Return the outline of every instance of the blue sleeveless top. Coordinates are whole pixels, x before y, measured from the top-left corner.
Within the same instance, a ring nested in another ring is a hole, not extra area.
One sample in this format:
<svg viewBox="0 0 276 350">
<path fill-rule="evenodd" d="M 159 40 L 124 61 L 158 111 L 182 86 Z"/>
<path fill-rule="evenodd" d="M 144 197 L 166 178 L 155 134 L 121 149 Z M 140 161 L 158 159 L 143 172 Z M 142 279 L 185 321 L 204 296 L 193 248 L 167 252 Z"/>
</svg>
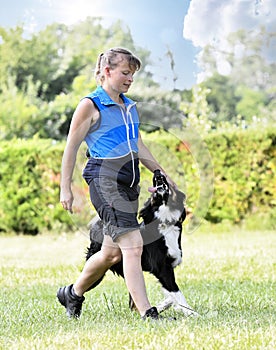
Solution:
<svg viewBox="0 0 276 350">
<path fill-rule="evenodd" d="M 138 183 L 140 178 L 139 170 L 138 149 L 139 125 L 139 117 L 135 102 L 128 98 L 122 94 L 120 96 L 124 103 L 125 108 L 114 102 L 100 85 L 96 90 L 85 97 L 91 99 L 99 111 L 100 115 L 98 120 L 90 129 L 85 139 L 88 147 L 90 158 L 83 173 L 85 180 L 89 183 L 93 178 L 101 176 L 107 176 L 114 179 L 118 182 L 132 187 Z"/>
<path fill-rule="evenodd" d="M 93 125 L 85 139 L 90 153 L 91 157 L 104 159 L 111 158 L 115 158 L 125 156 L 131 152 L 138 152 L 138 138 L 139 118 L 137 110 L 135 105 L 136 103 L 122 94 L 120 95 L 125 105 L 125 109 L 113 101 L 100 85 L 97 89 L 86 97 L 92 100 L 100 112 L 100 116 L 96 125 Z"/>
</svg>

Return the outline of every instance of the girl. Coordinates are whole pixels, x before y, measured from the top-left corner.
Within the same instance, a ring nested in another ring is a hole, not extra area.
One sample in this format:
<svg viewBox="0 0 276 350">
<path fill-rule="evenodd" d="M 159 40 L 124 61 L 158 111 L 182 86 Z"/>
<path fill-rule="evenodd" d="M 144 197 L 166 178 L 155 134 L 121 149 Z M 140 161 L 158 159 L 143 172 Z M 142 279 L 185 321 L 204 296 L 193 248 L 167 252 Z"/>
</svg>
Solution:
<svg viewBox="0 0 276 350">
<path fill-rule="evenodd" d="M 65 308 L 69 317 L 79 317 L 84 299 L 83 294 L 114 264 L 123 259 L 123 268 L 126 285 L 142 318 L 148 318 L 158 319 L 158 313 L 156 307 L 152 307 L 147 297 L 143 273 L 141 266 L 141 256 L 143 248 L 143 242 L 137 221 L 139 172 L 139 160 L 151 171 L 159 169 L 165 174 L 162 168 L 142 141 L 139 129 L 139 118 L 135 103 L 124 95 L 129 89 L 133 81 L 134 73 L 140 69 L 141 61 L 129 51 L 122 48 L 113 48 L 99 55 L 95 75 L 98 85 L 96 90 L 81 100 L 74 113 L 72 120 L 62 161 L 60 201 L 64 209 L 72 212 L 73 195 L 71 188 L 72 176 L 75 165 L 77 152 L 83 140 L 87 143 L 89 154 L 89 159 L 84 171 L 83 175 L 89 186 L 91 201 L 104 223 L 104 238 L 101 251 L 91 257 L 86 263 L 79 277 L 73 285 L 62 287 L 58 290 L 57 296 L 59 301 Z M 167 177 L 170 184 L 174 186 L 173 182 Z"/>
</svg>

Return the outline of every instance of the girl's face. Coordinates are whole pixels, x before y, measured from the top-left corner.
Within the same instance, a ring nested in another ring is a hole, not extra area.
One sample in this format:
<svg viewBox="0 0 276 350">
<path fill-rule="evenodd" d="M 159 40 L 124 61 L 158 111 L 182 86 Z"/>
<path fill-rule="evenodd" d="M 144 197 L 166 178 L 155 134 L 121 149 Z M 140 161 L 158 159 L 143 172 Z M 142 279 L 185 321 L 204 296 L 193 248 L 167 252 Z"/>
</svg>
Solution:
<svg viewBox="0 0 276 350">
<path fill-rule="evenodd" d="M 105 68 L 105 77 L 104 84 L 106 88 L 110 89 L 119 94 L 122 93 L 126 93 L 129 89 L 133 81 L 133 76 L 135 72 L 129 65 L 129 64 L 126 59 L 125 60 L 123 55 L 122 55 L 118 62 L 117 66 L 116 67 L 112 69 L 108 67 Z"/>
</svg>

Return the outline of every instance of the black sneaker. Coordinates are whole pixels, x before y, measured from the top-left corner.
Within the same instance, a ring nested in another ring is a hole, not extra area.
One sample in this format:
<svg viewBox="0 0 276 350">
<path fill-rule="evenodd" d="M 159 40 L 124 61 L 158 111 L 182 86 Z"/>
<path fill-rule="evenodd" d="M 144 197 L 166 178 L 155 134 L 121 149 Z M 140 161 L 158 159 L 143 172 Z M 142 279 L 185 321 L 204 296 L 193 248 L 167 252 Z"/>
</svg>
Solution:
<svg viewBox="0 0 276 350">
<path fill-rule="evenodd" d="M 66 313 L 68 317 L 72 317 L 79 318 L 81 314 L 82 304 L 85 299 L 82 295 L 82 297 L 77 296 L 72 289 L 73 285 L 69 285 L 71 286 L 60 287 L 57 293 L 57 297 L 59 301 L 66 309 Z"/>
<path fill-rule="evenodd" d="M 156 307 L 153 307 L 149 309 L 145 312 L 145 315 L 141 318 L 144 320 L 146 320 L 148 318 L 155 320 L 158 320 L 159 319 L 159 315 Z"/>
</svg>

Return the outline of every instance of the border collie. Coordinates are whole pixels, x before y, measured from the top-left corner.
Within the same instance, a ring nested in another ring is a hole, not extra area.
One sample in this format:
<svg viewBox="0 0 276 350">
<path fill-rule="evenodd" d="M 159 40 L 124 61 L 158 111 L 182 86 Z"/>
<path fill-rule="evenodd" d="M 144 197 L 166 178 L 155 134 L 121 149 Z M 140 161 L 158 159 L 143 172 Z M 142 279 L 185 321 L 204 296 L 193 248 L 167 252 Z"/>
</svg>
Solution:
<svg viewBox="0 0 276 350">
<path fill-rule="evenodd" d="M 151 195 L 142 208 L 139 213 L 139 218 L 143 219 L 140 225 L 140 229 L 144 242 L 143 251 L 141 261 L 143 271 L 149 272 L 155 276 L 162 285 L 164 294 L 166 298 L 156 306 L 160 313 L 172 306 L 176 309 L 182 311 L 185 316 L 198 315 L 188 304 L 184 296 L 178 286 L 175 279 L 174 268 L 182 263 L 181 235 L 182 231 L 182 224 L 186 217 L 186 213 L 184 205 L 185 195 L 180 191 L 169 187 L 165 177 L 159 170 L 155 170 L 153 177 L 153 187 L 149 188 Z M 101 243 L 103 239 L 103 235 L 102 231 L 103 225 L 102 221 L 98 218 L 92 220 L 90 228 L 90 246 L 87 251 L 86 260 L 101 249 Z M 109 268 L 116 273 L 124 278 L 122 261 Z M 131 309 L 136 308 L 130 295 L 130 300 L 129 304 Z M 92 285 L 89 289 L 93 288 L 100 283 L 104 276 Z"/>
</svg>

